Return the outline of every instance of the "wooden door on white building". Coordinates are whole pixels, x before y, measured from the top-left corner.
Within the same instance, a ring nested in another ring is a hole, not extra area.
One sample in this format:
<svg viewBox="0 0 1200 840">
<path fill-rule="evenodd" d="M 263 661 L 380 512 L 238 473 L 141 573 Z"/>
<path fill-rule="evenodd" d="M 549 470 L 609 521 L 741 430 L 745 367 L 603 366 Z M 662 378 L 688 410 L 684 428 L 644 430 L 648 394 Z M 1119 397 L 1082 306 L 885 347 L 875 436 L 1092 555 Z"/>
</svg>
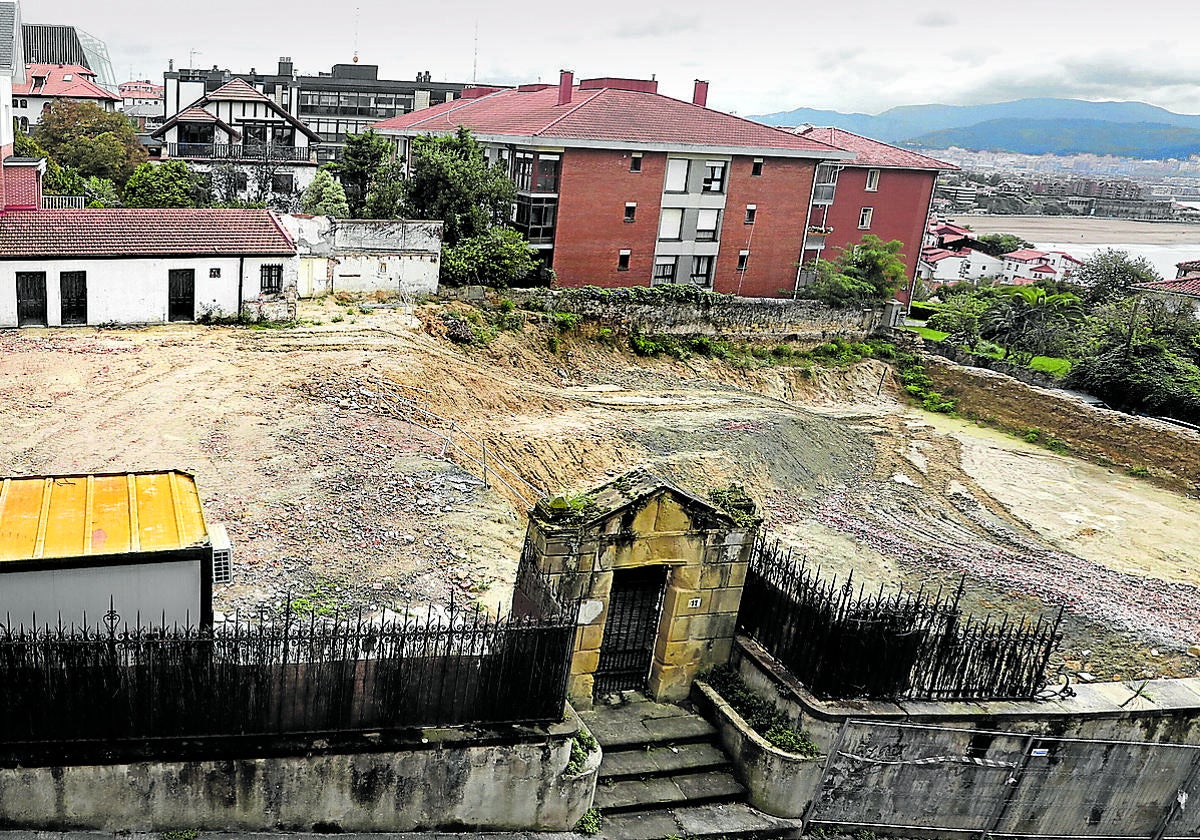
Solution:
<svg viewBox="0 0 1200 840">
<path fill-rule="evenodd" d="M 193 321 L 195 317 L 195 269 L 171 269 L 168 278 L 169 291 L 168 298 L 168 321 Z"/>
<path fill-rule="evenodd" d="M 47 326 L 47 297 L 45 272 L 16 272 L 17 308 L 18 326 Z"/>
<path fill-rule="evenodd" d="M 87 323 L 87 305 L 86 272 L 82 271 L 60 272 L 61 325 L 82 325 Z"/>
</svg>

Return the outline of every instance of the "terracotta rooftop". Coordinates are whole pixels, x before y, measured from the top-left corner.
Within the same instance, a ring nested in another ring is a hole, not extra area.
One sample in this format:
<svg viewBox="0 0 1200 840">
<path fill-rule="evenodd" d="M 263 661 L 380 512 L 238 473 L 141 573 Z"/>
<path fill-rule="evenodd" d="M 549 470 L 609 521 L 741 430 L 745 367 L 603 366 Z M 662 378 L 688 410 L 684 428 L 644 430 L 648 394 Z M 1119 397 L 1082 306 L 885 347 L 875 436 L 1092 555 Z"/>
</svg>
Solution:
<svg viewBox="0 0 1200 840">
<path fill-rule="evenodd" d="M 531 89 L 502 90 L 476 99 L 459 99 L 391 118 L 374 125 L 375 130 L 388 133 L 413 134 L 454 131 L 460 124 L 478 135 L 504 136 L 559 141 L 578 141 L 581 145 L 671 149 L 693 146 L 761 152 L 768 155 L 830 159 L 848 159 L 850 155 L 822 142 L 660 94 L 612 87 L 590 88 L 587 80 L 572 89 L 571 102 L 559 106 L 557 84 Z"/>
<path fill-rule="evenodd" d="M 74 99 L 91 99 L 113 101 L 120 101 L 121 97 L 103 88 L 93 81 L 95 74 L 87 68 L 79 65 L 47 64 L 36 63 L 27 65 L 25 82 L 13 86 L 13 95 L 56 97 L 68 97 Z"/>
<path fill-rule="evenodd" d="M 1017 261 L 1024 261 L 1045 260 L 1048 255 L 1047 252 L 1031 249 L 1021 249 L 1016 251 L 1010 252 L 1002 255 L 1001 259 L 1011 259 Z"/>
<path fill-rule="evenodd" d="M 254 255 L 259 256 L 290 256 L 296 253 L 295 245 L 269 209 L 86 209 L 82 210 L 51 210 L 8 214 L 0 218 L 0 260 L 9 259 L 81 257 L 121 257 Z"/>
<path fill-rule="evenodd" d="M 1149 282 L 1149 283 L 1136 284 L 1134 288 L 1146 291 L 1154 291 L 1190 297 L 1200 298 L 1200 273 L 1186 275 L 1180 278 Z"/>
<path fill-rule="evenodd" d="M 854 152 L 856 156 L 852 165 L 870 167 L 958 171 L 958 166 L 834 127 L 809 127 L 796 131 L 801 136 L 808 137 L 832 146 Z"/>
</svg>

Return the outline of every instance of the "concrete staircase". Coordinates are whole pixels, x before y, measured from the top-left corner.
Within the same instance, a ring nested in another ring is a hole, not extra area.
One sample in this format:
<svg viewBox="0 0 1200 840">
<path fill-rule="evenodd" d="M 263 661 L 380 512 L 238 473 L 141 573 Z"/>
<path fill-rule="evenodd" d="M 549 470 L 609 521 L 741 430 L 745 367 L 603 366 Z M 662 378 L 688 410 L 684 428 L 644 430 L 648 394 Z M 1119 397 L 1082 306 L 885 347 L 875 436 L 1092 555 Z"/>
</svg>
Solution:
<svg viewBox="0 0 1200 840">
<path fill-rule="evenodd" d="M 665 840 L 669 838 L 783 838 L 800 836 L 799 821 L 783 820 L 763 814 L 745 803 L 745 789 L 734 777 L 728 756 L 721 750 L 715 729 L 708 721 L 677 706 L 654 703 L 639 694 L 627 692 L 613 705 L 601 705 L 580 715 L 604 750 L 594 803 L 604 817 L 600 836 L 608 840 Z"/>
</svg>

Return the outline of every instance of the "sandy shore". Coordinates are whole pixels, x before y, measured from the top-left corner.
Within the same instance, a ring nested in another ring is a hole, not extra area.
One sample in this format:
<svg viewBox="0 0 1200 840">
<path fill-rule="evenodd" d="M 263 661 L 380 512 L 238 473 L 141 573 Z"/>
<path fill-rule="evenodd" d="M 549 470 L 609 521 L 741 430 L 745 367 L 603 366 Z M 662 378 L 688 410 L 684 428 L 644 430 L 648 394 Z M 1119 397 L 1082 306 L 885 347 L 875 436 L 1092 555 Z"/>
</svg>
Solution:
<svg viewBox="0 0 1200 840">
<path fill-rule="evenodd" d="M 1081 217 L 1045 216 L 996 216 L 961 214 L 951 217 L 955 223 L 968 227 L 979 234 L 1012 233 L 1034 242 L 1075 243 L 1082 245 L 1102 245 L 1114 243 L 1177 246 L 1194 246 L 1200 252 L 1200 223 L 1146 222 L 1127 220 Z"/>
</svg>

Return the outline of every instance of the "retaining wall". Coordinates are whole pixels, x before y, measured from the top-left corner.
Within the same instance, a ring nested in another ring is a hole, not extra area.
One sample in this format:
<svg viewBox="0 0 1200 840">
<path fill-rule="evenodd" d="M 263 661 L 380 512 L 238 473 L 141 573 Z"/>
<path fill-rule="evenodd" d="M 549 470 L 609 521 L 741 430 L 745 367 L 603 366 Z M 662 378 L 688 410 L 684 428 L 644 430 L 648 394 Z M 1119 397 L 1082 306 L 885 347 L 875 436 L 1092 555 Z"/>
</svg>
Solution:
<svg viewBox="0 0 1200 840">
<path fill-rule="evenodd" d="M 396 747 L 374 752 L 324 753 L 316 742 L 311 753 L 271 757 L 180 761 L 147 761 L 119 764 L 0 768 L 0 829 L 80 830 L 117 832 L 192 829 L 215 831 L 256 831 L 387 832 L 447 829 L 568 831 L 591 806 L 600 754 L 594 750 L 581 774 L 564 776 L 578 722 L 572 712 L 564 723 L 547 728 L 515 727 L 507 731 L 425 730 Z"/>
<path fill-rule="evenodd" d="M 1191 487 L 1200 487 L 1200 433 L 1158 421 L 1093 407 L 1059 391 L 1027 385 L 1001 373 L 956 365 L 926 354 L 923 362 L 938 391 L 957 400 L 959 414 L 989 421 L 1014 430 L 1037 428 L 1064 442 L 1072 452 L 1090 460 L 1105 461 L 1123 467 L 1147 467 L 1150 473 L 1171 483 Z"/>
</svg>

